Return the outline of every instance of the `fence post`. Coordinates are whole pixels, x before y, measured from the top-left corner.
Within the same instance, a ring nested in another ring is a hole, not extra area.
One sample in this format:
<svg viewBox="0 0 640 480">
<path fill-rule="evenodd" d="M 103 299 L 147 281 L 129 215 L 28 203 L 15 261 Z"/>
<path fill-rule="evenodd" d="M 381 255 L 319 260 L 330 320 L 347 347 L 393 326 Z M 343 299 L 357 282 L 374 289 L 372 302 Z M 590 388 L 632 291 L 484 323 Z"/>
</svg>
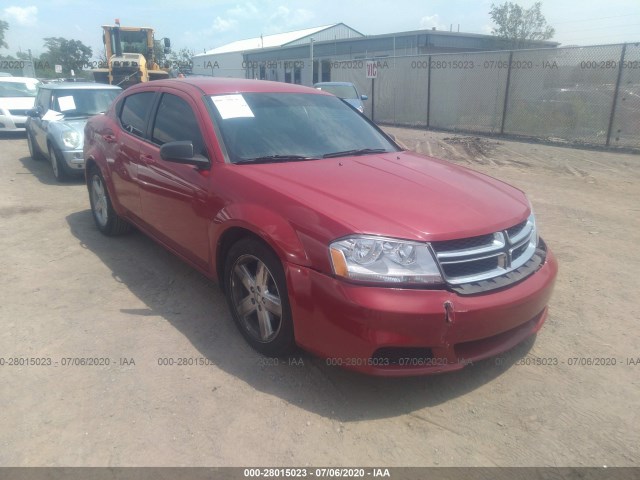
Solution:
<svg viewBox="0 0 640 480">
<path fill-rule="evenodd" d="M 621 81 L 623 66 L 626 50 L 627 43 L 624 43 L 622 49 L 618 74 L 615 89 L 614 91 L 613 100 L 607 133 L 606 146 L 610 146 L 610 142 L 615 114 L 618 95 L 619 93 L 619 88 Z"/>
<path fill-rule="evenodd" d="M 429 55 L 428 58 L 428 73 L 427 84 L 428 82 L 427 89 L 427 112 L 426 127 L 429 128 L 430 126 L 430 110 L 431 88 L 431 55 Z"/>
<path fill-rule="evenodd" d="M 513 50 L 511 50 L 509 56 L 508 65 L 508 69 L 506 82 L 505 93 L 503 108 L 502 117 L 501 121 L 500 134 L 504 133 L 505 122 L 506 118 L 509 97 L 510 83 L 510 79 L 512 67 Z"/>
<path fill-rule="evenodd" d="M 371 122 L 375 122 L 374 116 L 375 108 L 375 89 L 374 91 L 375 84 L 375 80 L 373 77 L 371 80 Z"/>
</svg>

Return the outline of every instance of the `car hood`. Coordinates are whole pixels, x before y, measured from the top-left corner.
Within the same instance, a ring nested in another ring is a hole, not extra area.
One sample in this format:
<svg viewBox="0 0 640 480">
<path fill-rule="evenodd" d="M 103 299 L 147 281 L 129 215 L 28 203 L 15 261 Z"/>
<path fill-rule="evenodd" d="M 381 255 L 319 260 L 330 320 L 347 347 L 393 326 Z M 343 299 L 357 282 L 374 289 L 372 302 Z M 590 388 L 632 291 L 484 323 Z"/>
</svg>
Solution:
<svg viewBox="0 0 640 480">
<path fill-rule="evenodd" d="M 523 192 L 495 179 L 450 163 L 410 152 L 393 152 L 384 154 L 273 164 L 235 166 L 259 185 L 273 191 L 284 205 L 273 205 L 281 211 L 301 210 L 314 213 L 311 217 L 323 216 L 337 226 L 328 234 L 338 236 L 353 232 L 427 241 L 461 238 L 489 233 L 513 226 L 528 216 L 530 209 L 528 201 Z"/>
<path fill-rule="evenodd" d="M 76 119 L 66 119 L 51 121 L 48 124 L 48 130 L 59 142 L 59 147 L 64 150 L 69 149 L 63 145 L 62 140 L 57 137 L 67 130 L 74 130 L 80 135 L 80 142 L 79 147 L 70 150 L 82 149 L 84 136 L 84 128 L 88 120 L 88 116 Z"/>
<path fill-rule="evenodd" d="M 342 100 L 348 103 L 352 106 L 356 108 L 358 108 L 363 105 L 362 104 L 361 100 L 357 99 L 349 99 L 345 98 Z"/>
<path fill-rule="evenodd" d="M 35 100 L 35 97 L 0 97 L 0 107 L 5 108 L 11 110 L 27 110 L 33 108 Z"/>
</svg>

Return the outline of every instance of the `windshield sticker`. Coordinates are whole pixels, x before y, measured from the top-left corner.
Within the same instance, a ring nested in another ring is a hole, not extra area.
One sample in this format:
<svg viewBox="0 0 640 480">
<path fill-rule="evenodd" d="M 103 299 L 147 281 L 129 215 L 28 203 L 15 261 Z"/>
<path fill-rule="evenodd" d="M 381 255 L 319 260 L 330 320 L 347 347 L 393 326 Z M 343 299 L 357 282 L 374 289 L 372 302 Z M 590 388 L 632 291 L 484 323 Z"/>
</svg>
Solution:
<svg viewBox="0 0 640 480">
<path fill-rule="evenodd" d="M 212 96 L 211 98 L 222 118 L 222 119 L 254 117 L 254 114 L 246 102 L 243 96 L 239 94 L 230 95 Z"/>
<path fill-rule="evenodd" d="M 47 110 L 47 112 L 42 116 L 42 120 L 49 121 L 55 121 L 60 120 L 65 117 L 64 116 L 64 115 L 56 111 L 52 110 Z"/>
<path fill-rule="evenodd" d="M 62 112 L 70 110 L 74 110 L 77 108 L 76 107 L 73 96 L 66 96 L 64 97 L 60 97 L 58 98 L 58 102 L 60 109 Z"/>
</svg>

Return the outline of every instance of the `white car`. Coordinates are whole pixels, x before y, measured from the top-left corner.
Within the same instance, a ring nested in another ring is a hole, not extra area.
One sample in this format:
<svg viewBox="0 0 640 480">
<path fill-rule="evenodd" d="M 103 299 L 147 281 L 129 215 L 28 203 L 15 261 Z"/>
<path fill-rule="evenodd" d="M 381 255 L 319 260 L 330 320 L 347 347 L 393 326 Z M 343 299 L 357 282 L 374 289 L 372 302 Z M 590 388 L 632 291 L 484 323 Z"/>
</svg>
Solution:
<svg viewBox="0 0 640 480">
<path fill-rule="evenodd" d="M 6 77 L 2 76 L 0 79 L 0 131 L 25 131 L 25 127 L 27 118 L 27 111 L 33 108 L 38 86 L 41 84 L 37 79 L 25 77 Z"/>
</svg>

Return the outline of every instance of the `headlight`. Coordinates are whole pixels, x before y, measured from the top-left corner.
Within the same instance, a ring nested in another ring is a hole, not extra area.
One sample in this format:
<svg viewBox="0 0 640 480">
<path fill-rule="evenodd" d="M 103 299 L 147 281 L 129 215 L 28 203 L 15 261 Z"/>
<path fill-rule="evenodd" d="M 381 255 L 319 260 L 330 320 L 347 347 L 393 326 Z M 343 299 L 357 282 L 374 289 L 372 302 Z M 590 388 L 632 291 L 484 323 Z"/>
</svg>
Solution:
<svg viewBox="0 0 640 480">
<path fill-rule="evenodd" d="M 431 285 L 443 283 L 441 276 L 428 244 L 387 238 L 368 236 L 351 236 L 330 243 L 330 256 L 334 274 L 338 276 L 358 281 L 367 282 L 412 285 Z"/>
<path fill-rule="evenodd" d="M 78 148 L 80 145 L 80 140 L 81 142 L 80 136 L 78 132 L 74 130 L 65 130 L 62 134 L 62 140 L 65 147 L 72 149 Z"/>
</svg>

